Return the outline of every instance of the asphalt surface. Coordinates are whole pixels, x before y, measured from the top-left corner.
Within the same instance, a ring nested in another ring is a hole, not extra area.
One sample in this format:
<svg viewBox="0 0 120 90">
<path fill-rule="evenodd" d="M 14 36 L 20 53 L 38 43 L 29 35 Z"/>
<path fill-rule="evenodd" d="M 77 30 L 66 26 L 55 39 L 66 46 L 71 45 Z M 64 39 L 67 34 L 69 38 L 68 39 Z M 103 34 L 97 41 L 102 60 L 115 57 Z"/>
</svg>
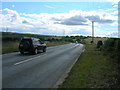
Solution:
<svg viewBox="0 0 120 90">
<path fill-rule="evenodd" d="M 71 66 L 75 61 L 82 51 L 83 51 L 84 47 L 82 44 L 78 44 L 72 43 L 71 44 L 61 45 L 60 46 L 48 47 L 46 52 L 44 53 L 42 53 L 42 52 L 36 55 L 31 55 L 27 53 L 25 55 L 21 55 L 19 52 L 7 54 L 2 55 L 2 87 L 5 88 L 53 88 L 58 81 Z"/>
</svg>

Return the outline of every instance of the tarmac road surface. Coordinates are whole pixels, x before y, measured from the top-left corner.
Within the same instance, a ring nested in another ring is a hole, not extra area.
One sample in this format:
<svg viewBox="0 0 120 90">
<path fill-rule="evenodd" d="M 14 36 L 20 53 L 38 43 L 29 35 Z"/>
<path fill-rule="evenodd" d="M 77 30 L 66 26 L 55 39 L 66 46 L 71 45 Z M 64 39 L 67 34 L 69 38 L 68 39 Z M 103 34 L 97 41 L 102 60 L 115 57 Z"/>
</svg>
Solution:
<svg viewBox="0 0 120 90">
<path fill-rule="evenodd" d="M 50 47 L 48 47 L 45 53 L 40 53 L 36 55 L 31 55 L 27 53 L 25 55 L 21 55 L 19 52 L 7 54 L 3 54 L 2 57 L 2 88 L 50 88 L 57 87 L 55 86 L 58 81 L 71 66 L 82 52 L 84 49 L 84 45 L 80 44 L 71 43 L 69 44 L 56 46 Z"/>
</svg>

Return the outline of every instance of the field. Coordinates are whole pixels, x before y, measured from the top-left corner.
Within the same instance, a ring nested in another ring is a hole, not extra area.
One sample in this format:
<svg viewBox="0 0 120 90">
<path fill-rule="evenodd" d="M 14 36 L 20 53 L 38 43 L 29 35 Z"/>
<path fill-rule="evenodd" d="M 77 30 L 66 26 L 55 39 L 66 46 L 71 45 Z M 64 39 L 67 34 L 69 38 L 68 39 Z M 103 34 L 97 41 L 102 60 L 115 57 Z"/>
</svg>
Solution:
<svg viewBox="0 0 120 90">
<path fill-rule="evenodd" d="M 96 38 L 98 37 L 94 38 L 94 43 L 96 43 L 100 40 L 104 42 L 104 41 L 108 39 L 108 38 L 103 37 L 105 38 L 100 37 L 102 38 Z M 92 41 L 92 38 L 88 38 L 84 39 L 86 42 L 88 42 Z"/>
</svg>

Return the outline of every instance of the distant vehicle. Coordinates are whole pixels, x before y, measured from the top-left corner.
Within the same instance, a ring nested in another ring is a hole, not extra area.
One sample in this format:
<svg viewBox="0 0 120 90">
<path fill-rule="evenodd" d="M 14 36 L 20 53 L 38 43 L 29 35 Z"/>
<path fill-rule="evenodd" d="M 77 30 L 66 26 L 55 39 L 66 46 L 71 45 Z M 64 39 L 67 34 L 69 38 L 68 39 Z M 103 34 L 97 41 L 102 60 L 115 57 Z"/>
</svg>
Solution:
<svg viewBox="0 0 120 90">
<path fill-rule="evenodd" d="M 25 38 L 22 38 L 19 44 L 19 50 L 21 54 L 24 54 L 24 52 L 30 52 L 28 53 L 36 54 L 41 50 L 44 52 L 46 52 L 46 44 L 42 41 L 40 39 L 28 37 L 23 37 Z"/>
<path fill-rule="evenodd" d="M 78 44 L 78 41 L 74 42 L 77 44 Z"/>
</svg>

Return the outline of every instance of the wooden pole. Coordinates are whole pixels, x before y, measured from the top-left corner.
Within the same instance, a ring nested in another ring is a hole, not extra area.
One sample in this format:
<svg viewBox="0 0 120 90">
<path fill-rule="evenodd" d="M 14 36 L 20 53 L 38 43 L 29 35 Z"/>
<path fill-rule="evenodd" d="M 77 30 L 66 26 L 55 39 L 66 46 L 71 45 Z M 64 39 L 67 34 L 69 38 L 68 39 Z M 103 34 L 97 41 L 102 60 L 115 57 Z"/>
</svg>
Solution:
<svg viewBox="0 0 120 90">
<path fill-rule="evenodd" d="M 92 42 L 94 42 L 94 21 L 92 21 Z"/>
</svg>

